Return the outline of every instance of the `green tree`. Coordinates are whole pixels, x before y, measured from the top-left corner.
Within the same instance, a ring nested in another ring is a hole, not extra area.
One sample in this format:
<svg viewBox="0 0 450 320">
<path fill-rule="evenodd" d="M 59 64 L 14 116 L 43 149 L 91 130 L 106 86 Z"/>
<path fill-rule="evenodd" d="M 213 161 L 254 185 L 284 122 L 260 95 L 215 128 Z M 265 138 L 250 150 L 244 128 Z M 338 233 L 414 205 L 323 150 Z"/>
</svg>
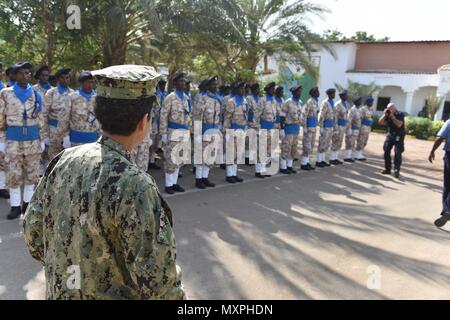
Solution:
<svg viewBox="0 0 450 320">
<path fill-rule="evenodd" d="M 443 98 L 435 95 L 430 95 L 432 96 L 427 97 L 426 104 L 426 108 L 428 115 L 429 119 L 434 120 L 435 118 L 435 116 L 439 109 L 441 105 L 442 101 Z"/>
<path fill-rule="evenodd" d="M 335 87 L 339 90 L 337 91 L 343 91 L 345 88 L 348 92 L 349 97 L 351 100 L 356 97 L 361 97 L 363 98 L 374 95 L 374 93 L 383 89 L 374 82 L 371 82 L 371 83 L 367 85 L 355 82 L 348 80 L 348 82 L 347 87 L 343 87 L 345 86 L 335 83 Z"/>
</svg>

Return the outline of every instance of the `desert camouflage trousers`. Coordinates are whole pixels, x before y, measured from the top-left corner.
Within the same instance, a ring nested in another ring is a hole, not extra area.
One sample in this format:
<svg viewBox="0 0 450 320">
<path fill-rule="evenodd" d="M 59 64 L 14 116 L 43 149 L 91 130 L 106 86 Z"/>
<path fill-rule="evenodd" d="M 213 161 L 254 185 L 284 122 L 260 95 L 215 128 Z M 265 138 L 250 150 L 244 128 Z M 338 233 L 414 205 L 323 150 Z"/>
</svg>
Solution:
<svg viewBox="0 0 450 320">
<path fill-rule="evenodd" d="M 334 131 L 332 137 L 332 142 L 331 149 L 333 152 L 337 152 L 341 150 L 343 143 L 344 138 L 346 130 L 346 127 L 344 126 L 338 126 Z"/>
<path fill-rule="evenodd" d="M 286 160 L 290 160 L 297 159 L 299 156 L 299 149 L 298 147 L 299 135 L 295 134 L 286 134 L 286 135 L 282 141 L 281 146 L 281 155 L 282 159 Z"/>
<path fill-rule="evenodd" d="M 149 159 L 150 153 L 150 141 L 148 140 L 142 142 L 136 146 L 134 148 L 131 153 L 132 158 L 133 160 L 140 169 L 146 172 L 147 172 L 148 168 Z"/>
<path fill-rule="evenodd" d="M 5 156 L 6 182 L 7 186 L 12 189 L 17 188 L 23 185 L 33 185 L 37 184 L 39 180 L 41 153 L 31 154 L 26 155 L 20 154 L 8 154 Z"/>
<path fill-rule="evenodd" d="M 370 131 L 371 133 L 371 128 L 367 126 L 362 126 L 358 137 L 357 140 L 356 147 L 356 151 L 359 151 L 364 150 L 364 149 L 367 145 L 369 139 Z"/>
<path fill-rule="evenodd" d="M 321 131 L 319 139 L 318 150 L 319 153 L 324 153 L 330 150 L 332 140 L 333 128 L 322 128 Z"/>
<path fill-rule="evenodd" d="M 309 157 L 312 153 L 314 148 L 316 137 L 316 128 L 308 128 L 304 130 L 303 140 L 302 147 L 302 156 L 305 157 Z"/>
<path fill-rule="evenodd" d="M 359 130 L 351 130 L 351 134 L 348 133 L 350 132 L 346 132 L 345 139 L 345 149 L 355 151 L 356 144 L 359 134 Z"/>
<path fill-rule="evenodd" d="M 178 169 L 191 160 L 191 148 L 190 135 L 188 130 L 183 137 L 178 137 L 182 140 L 178 141 L 174 141 L 170 139 L 167 144 L 164 145 L 164 172 L 168 174 L 172 174 Z M 168 135 L 171 137 L 171 134 Z"/>
<path fill-rule="evenodd" d="M 46 148 L 47 149 L 43 152 L 46 152 L 46 161 L 50 161 L 64 149 L 62 144 L 63 140 L 59 131 L 61 131 L 59 129 L 52 126 L 49 126 L 49 142 L 48 149 Z"/>
</svg>

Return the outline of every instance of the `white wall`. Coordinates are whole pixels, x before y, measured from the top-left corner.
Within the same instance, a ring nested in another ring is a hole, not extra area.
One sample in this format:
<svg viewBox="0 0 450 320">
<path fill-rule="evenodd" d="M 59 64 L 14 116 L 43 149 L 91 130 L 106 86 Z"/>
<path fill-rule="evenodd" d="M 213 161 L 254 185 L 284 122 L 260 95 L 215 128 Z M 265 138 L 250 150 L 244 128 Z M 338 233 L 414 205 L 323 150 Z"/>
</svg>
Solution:
<svg viewBox="0 0 450 320">
<path fill-rule="evenodd" d="M 383 97 L 389 97 L 391 98 L 391 102 L 396 104 L 397 108 L 402 111 L 405 111 L 405 107 L 406 95 L 399 87 L 389 86 L 387 86 L 382 89 L 378 95 L 378 98 Z"/>
</svg>

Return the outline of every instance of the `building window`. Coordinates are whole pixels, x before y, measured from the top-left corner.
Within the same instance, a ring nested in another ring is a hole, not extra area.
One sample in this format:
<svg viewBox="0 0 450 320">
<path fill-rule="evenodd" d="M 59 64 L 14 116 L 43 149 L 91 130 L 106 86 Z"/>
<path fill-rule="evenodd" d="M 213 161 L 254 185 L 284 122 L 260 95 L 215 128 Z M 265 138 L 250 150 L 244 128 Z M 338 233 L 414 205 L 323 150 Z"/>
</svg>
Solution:
<svg viewBox="0 0 450 320">
<path fill-rule="evenodd" d="M 391 98 L 389 97 L 378 97 L 377 107 L 377 111 L 384 111 L 385 109 L 391 101 Z"/>
<path fill-rule="evenodd" d="M 450 101 L 446 101 L 444 105 L 443 113 L 442 118 L 442 120 L 446 121 L 447 120 L 450 118 Z"/>
</svg>

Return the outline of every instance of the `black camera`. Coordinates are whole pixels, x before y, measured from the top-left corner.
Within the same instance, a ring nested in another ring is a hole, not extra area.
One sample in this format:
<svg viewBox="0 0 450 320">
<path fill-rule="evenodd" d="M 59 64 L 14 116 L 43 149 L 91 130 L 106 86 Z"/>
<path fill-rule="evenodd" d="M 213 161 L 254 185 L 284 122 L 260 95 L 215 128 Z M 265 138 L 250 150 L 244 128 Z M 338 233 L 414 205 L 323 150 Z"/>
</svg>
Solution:
<svg viewBox="0 0 450 320">
<path fill-rule="evenodd" d="M 387 110 L 386 112 L 386 116 L 390 116 L 391 114 L 391 110 Z"/>
</svg>

